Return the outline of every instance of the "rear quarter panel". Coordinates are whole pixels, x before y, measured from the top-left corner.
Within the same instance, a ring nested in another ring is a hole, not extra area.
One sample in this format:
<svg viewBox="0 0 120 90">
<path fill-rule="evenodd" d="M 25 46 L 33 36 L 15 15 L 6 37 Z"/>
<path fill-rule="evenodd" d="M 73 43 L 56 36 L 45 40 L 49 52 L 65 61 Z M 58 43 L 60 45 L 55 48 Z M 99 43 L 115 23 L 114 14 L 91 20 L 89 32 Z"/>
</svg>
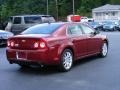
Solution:
<svg viewBox="0 0 120 90">
<path fill-rule="evenodd" d="M 50 57 L 54 59 L 55 60 L 60 60 L 61 53 L 62 53 L 65 48 L 69 47 L 73 48 L 73 45 L 69 39 L 70 38 L 65 37 L 67 36 L 61 36 L 63 37 L 58 37 L 50 38 L 47 40 L 47 44 L 49 49 Z"/>
</svg>

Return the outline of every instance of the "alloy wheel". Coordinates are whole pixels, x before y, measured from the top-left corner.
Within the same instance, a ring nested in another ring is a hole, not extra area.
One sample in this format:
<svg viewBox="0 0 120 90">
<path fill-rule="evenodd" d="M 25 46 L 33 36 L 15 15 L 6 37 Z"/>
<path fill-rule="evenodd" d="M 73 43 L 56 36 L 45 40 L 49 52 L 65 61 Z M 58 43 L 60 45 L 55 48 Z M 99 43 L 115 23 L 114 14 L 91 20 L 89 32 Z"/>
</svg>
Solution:
<svg viewBox="0 0 120 90">
<path fill-rule="evenodd" d="M 67 49 L 63 51 L 61 58 L 61 67 L 62 71 L 67 71 L 71 69 L 73 62 L 73 55 L 71 51 L 72 50 Z"/>
</svg>

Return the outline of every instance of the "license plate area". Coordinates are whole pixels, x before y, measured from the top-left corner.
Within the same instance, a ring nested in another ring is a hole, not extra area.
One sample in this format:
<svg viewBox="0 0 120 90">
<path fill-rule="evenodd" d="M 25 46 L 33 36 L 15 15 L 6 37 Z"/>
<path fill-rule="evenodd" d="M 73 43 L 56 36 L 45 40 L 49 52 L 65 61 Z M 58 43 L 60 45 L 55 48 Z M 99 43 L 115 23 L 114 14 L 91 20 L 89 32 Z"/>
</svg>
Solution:
<svg viewBox="0 0 120 90">
<path fill-rule="evenodd" d="M 26 52 L 16 52 L 16 59 L 25 60 L 27 59 L 27 55 Z"/>
</svg>

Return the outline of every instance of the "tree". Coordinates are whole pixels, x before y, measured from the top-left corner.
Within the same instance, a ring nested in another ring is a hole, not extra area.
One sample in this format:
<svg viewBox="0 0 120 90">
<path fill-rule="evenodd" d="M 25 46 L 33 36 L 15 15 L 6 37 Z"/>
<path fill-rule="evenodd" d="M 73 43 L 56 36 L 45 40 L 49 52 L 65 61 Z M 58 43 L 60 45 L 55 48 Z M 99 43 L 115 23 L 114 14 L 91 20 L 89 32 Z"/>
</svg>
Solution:
<svg viewBox="0 0 120 90">
<path fill-rule="evenodd" d="M 0 22 L 3 22 L 8 17 L 12 15 L 29 14 L 46 14 L 46 2 L 47 4 L 46 0 L 0 0 Z M 75 0 L 73 1 L 75 1 L 75 14 L 79 14 L 85 16 L 91 16 L 91 10 L 94 8 L 101 6 L 105 4 L 120 4 L 120 0 Z M 64 17 L 66 18 L 66 16 L 73 13 L 72 6 L 73 2 L 72 2 L 73 0 L 58 0 L 56 1 L 58 1 L 58 15 L 60 19 Z M 48 0 L 49 2 L 49 14 L 54 16 L 55 18 L 56 16 L 56 4 L 55 0 Z"/>
<path fill-rule="evenodd" d="M 118 4 L 116 5 L 120 4 L 120 0 L 110 0 L 110 3 L 113 4 Z"/>
</svg>

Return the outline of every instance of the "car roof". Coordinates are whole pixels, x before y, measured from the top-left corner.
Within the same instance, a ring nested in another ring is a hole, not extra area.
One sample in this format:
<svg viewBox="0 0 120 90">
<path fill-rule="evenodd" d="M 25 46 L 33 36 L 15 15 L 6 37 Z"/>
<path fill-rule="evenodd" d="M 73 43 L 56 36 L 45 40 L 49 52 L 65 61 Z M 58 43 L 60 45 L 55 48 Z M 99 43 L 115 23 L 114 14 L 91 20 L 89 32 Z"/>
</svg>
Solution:
<svg viewBox="0 0 120 90">
<path fill-rule="evenodd" d="M 9 16 L 12 17 L 23 17 L 34 16 L 48 16 L 53 17 L 50 15 L 41 15 L 37 14 L 39 15 L 21 15 Z"/>
</svg>

